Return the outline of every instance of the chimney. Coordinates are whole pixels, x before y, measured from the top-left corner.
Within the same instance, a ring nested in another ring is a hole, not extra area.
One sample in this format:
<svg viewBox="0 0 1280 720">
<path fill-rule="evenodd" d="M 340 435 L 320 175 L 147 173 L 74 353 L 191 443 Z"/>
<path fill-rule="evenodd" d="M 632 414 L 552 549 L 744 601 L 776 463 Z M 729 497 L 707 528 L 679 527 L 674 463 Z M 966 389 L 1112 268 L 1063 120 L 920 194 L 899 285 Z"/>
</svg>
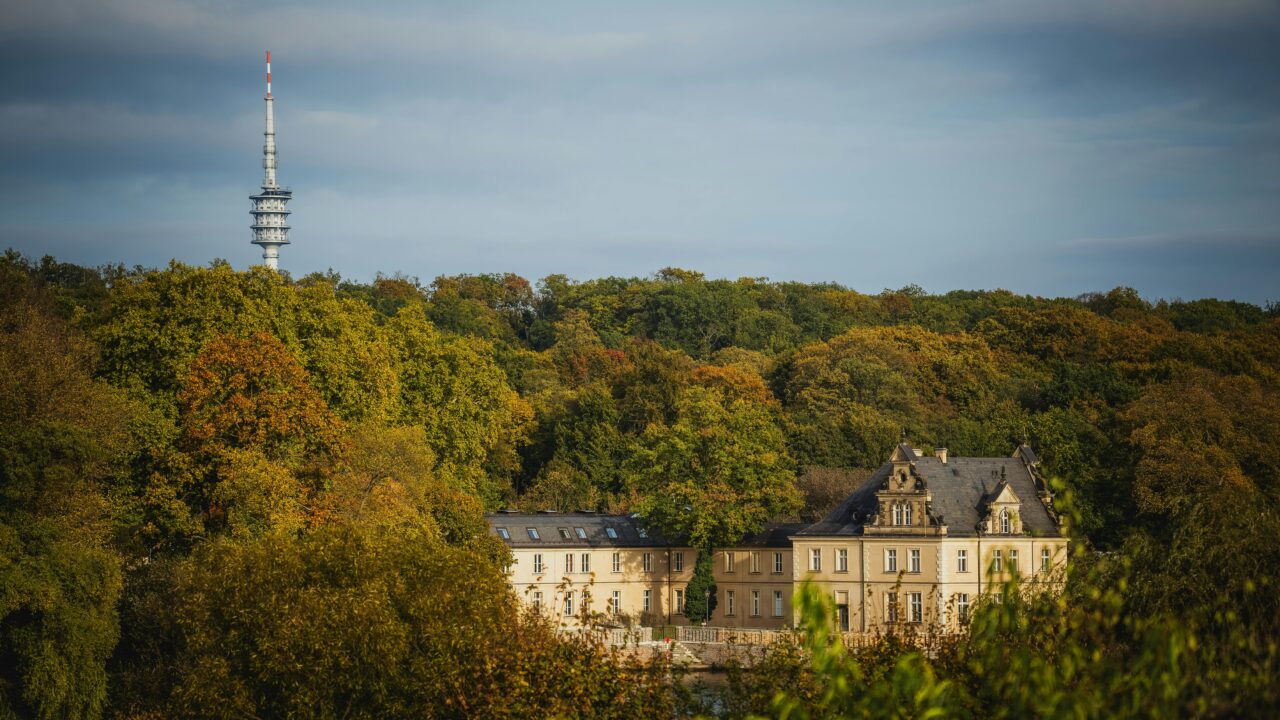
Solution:
<svg viewBox="0 0 1280 720">
<path fill-rule="evenodd" d="M 944 448 L 936 448 L 935 451 L 936 456 L 944 465 L 947 464 L 948 458 L 948 452 L 947 448 L 943 447 Z"/>
</svg>

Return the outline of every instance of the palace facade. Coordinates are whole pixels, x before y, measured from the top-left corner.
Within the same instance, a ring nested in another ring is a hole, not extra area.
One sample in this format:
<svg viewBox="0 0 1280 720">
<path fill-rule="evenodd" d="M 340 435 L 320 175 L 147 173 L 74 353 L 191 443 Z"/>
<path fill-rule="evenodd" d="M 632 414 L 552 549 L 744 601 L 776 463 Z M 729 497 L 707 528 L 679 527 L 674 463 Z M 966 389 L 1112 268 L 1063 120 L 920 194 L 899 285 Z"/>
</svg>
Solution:
<svg viewBox="0 0 1280 720">
<path fill-rule="evenodd" d="M 792 595 L 802 581 L 811 580 L 836 603 L 839 624 L 846 630 L 868 632 L 893 623 L 934 623 L 953 626 L 983 594 L 996 589 L 1016 573 L 1022 583 L 1059 583 L 1067 560 L 1067 541 L 1034 452 L 1023 444 L 1008 458 L 950 458 L 944 448 L 928 454 L 901 443 L 886 463 L 821 521 L 810 524 L 775 524 L 729 548 L 717 549 L 713 564 L 718 603 L 705 624 L 721 627 L 774 629 L 793 625 Z M 511 548 L 510 582 L 526 603 L 573 625 L 587 612 L 620 622 L 650 625 L 691 624 L 683 615 L 686 587 L 692 578 L 698 551 L 649 532 L 636 516 L 551 512 L 521 513 L 506 511 L 487 516 L 490 530 Z"/>
</svg>

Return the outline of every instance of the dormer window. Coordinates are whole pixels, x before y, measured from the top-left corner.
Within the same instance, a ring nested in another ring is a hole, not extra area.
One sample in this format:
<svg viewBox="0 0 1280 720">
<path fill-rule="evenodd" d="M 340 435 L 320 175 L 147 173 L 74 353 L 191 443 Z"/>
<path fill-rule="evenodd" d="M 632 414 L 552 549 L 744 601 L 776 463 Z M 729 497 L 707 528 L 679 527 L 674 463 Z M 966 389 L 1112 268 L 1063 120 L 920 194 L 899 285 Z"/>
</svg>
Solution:
<svg viewBox="0 0 1280 720">
<path fill-rule="evenodd" d="M 580 527 L 575 527 L 574 531 L 577 537 L 584 540 L 588 537 L 587 536 L 584 528 Z"/>
<path fill-rule="evenodd" d="M 1000 531 L 1003 534 L 1012 534 L 1012 523 L 1011 514 L 1007 508 L 1001 510 L 999 517 Z"/>
<path fill-rule="evenodd" d="M 500 537 L 504 540 L 510 540 L 510 535 L 508 529 L 505 527 L 498 527 L 497 531 Z"/>
</svg>

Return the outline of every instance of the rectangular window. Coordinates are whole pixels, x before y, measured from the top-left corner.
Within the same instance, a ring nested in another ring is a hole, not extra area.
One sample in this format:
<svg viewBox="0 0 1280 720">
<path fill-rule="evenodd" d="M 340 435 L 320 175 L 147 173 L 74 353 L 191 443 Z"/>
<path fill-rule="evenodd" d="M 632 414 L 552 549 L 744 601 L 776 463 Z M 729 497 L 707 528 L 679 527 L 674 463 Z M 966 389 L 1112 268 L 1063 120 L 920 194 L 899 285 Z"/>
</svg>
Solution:
<svg viewBox="0 0 1280 720">
<path fill-rule="evenodd" d="M 959 622 L 965 622 L 968 620 L 969 610 L 969 598 L 968 594 L 962 593 L 956 595 L 956 605 L 957 615 Z"/>
<path fill-rule="evenodd" d="M 573 591 L 567 591 L 565 597 L 564 609 L 563 614 L 566 616 L 572 616 L 574 613 L 574 595 Z"/>
<path fill-rule="evenodd" d="M 904 515 L 905 525 L 909 526 L 913 524 L 913 506 L 909 504 L 904 507 Z"/>
<path fill-rule="evenodd" d="M 897 572 L 897 554 L 896 549 L 887 549 L 885 552 L 885 572 L 893 573 Z"/>
<path fill-rule="evenodd" d="M 616 529 L 612 527 L 606 527 L 606 534 L 609 539 L 617 539 L 618 535 Z"/>
<path fill-rule="evenodd" d="M 893 506 L 893 526 L 899 526 L 903 524 L 902 520 L 903 514 L 901 505 L 895 504 Z"/>
<path fill-rule="evenodd" d="M 962 573 L 967 572 L 967 550 L 963 549 L 957 550 L 957 571 Z"/>
<path fill-rule="evenodd" d="M 652 554 L 649 552 L 644 552 L 642 560 L 644 573 L 652 572 Z"/>
<path fill-rule="evenodd" d="M 612 552 L 612 566 L 611 570 L 615 573 L 621 572 L 621 556 L 620 552 Z"/>
<path fill-rule="evenodd" d="M 921 573 L 921 551 L 918 549 L 909 549 L 909 565 L 908 570 L 912 573 Z"/>
<path fill-rule="evenodd" d="M 732 616 L 735 614 L 735 591 L 730 590 L 726 592 L 726 616 Z"/>
<path fill-rule="evenodd" d="M 1019 552 L 1016 548 L 1009 551 L 1009 567 L 1010 571 L 1018 571 L 1018 566 Z"/>
<path fill-rule="evenodd" d="M 580 559 L 580 567 L 582 573 L 590 573 L 590 553 L 582 553 Z"/>
<path fill-rule="evenodd" d="M 1002 551 L 997 549 L 993 551 L 993 572 L 1002 572 L 1003 564 L 1003 555 Z"/>
<path fill-rule="evenodd" d="M 754 618 L 760 616 L 760 594 L 758 590 L 751 590 L 751 614 Z"/>
<path fill-rule="evenodd" d="M 534 591 L 532 594 L 532 599 L 533 607 L 537 610 L 541 610 L 542 606 L 543 593 L 540 591 Z"/>
<path fill-rule="evenodd" d="M 679 572 L 683 571 L 684 561 L 684 552 L 676 552 L 673 556 L 673 569 L 675 572 Z"/>
<path fill-rule="evenodd" d="M 751 573 L 760 573 L 760 560 L 758 552 L 751 552 L 750 555 Z"/>
<path fill-rule="evenodd" d="M 893 623 L 897 623 L 899 618 L 898 605 L 898 598 L 896 593 L 888 592 L 885 595 L 885 616 L 886 622 Z"/>
<path fill-rule="evenodd" d="M 498 527 L 497 531 L 500 537 L 505 540 L 510 540 L 510 535 L 508 529 L 505 527 Z"/>
<path fill-rule="evenodd" d="M 922 593 L 918 592 L 909 593 L 910 621 L 914 623 L 921 623 L 923 620 L 923 608 Z"/>
<path fill-rule="evenodd" d="M 1049 572 L 1051 565 L 1051 551 L 1047 548 L 1042 548 L 1041 553 L 1041 572 Z"/>
<path fill-rule="evenodd" d="M 680 614 L 684 613 L 685 606 L 684 593 L 685 593 L 684 589 L 675 589 L 675 611 Z"/>
<path fill-rule="evenodd" d="M 774 617 L 782 617 L 783 613 L 783 593 L 780 591 L 774 591 L 773 596 L 773 613 Z"/>
<path fill-rule="evenodd" d="M 585 540 L 587 536 L 584 528 L 580 527 L 575 527 L 574 530 L 575 533 L 578 538 Z"/>
<path fill-rule="evenodd" d="M 783 571 L 783 553 L 779 552 L 775 552 L 773 562 L 773 574 L 781 574 Z"/>
<path fill-rule="evenodd" d="M 731 551 L 725 551 L 725 573 L 734 573 L 735 571 L 736 559 L 735 554 Z"/>
<path fill-rule="evenodd" d="M 647 530 L 643 527 L 638 527 L 636 528 L 638 536 L 642 539 L 648 539 L 648 534 Z"/>
<path fill-rule="evenodd" d="M 844 548 L 836 550 L 836 572 L 848 572 L 848 550 Z"/>
<path fill-rule="evenodd" d="M 540 573 L 544 572 L 543 557 L 541 553 L 537 553 L 533 555 L 533 571 L 536 573 Z"/>
<path fill-rule="evenodd" d="M 649 589 L 645 589 L 643 592 L 643 612 L 647 613 L 651 611 L 651 601 L 652 591 Z"/>
<path fill-rule="evenodd" d="M 570 539 L 569 529 L 563 527 L 557 528 L 561 539 L 566 540 Z"/>
<path fill-rule="evenodd" d="M 540 540 L 539 534 L 536 528 L 532 527 L 527 527 L 526 529 L 528 536 L 530 540 L 536 541 Z"/>
<path fill-rule="evenodd" d="M 610 607 L 613 614 L 620 614 L 621 610 L 621 591 L 615 590 L 611 592 Z"/>
<path fill-rule="evenodd" d="M 817 548 L 813 548 L 811 551 L 811 556 L 810 569 L 813 571 L 821 571 L 821 549 Z"/>
<path fill-rule="evenodd" d="M 569 574 L 574 572 L 574 555 L 571 553 L 567 553 L 565 559 L 565 573 Z"/>
</svg>

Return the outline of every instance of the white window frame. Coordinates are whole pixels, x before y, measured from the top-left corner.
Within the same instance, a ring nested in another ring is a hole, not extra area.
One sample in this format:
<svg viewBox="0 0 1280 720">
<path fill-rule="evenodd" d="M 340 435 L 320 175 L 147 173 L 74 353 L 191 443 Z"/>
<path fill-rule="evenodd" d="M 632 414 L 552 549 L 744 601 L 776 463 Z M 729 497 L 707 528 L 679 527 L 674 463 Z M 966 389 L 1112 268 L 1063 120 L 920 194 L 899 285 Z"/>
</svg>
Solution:
<svg viewBox="0 0 1280 720">
<path fill-rule="evenodd" d="M 530 540 L 536 541 L 540 541 L 540 536 L 538 530 L 534 527 L 526 527 L 526 531 Z"/>
<path fill-rule="evenodd" d="M 751 592 L 751 617 L 760 617 L 760 602 L 759 591 L 753 589 Z"/>
<path fill-rule="evenodd" d="M 652 602 L 652 590 L 647 588 L 643 590 L 643 612 L 647 613 L 651 612 Z"/>
<path fill-rule="evenodd" d="M 581 553 L 580 562 L 580 572 L 585 573 L 590 573 L 590 560 L 591 558 L 590 553 Z"/>
<path fill-rule="evenodd" d="M 683 614 L 685 609 L 685 591 L 682 587 L 675 589 L 675 612 L 679 614 Z"/>
<path fill-rule="evenodd" d="M 911 526 L 913 523 L 913 508 L 912 504 L 907 503 L 904 508 L 904 526 Z"/>
<path fill-rule="evenodd" d="M 899 622 L 900 610 L 898 603 L 898 595 L 894 592 L 885 592 L 884 597 L 885 603 L 884 607 L 885 617 L 885 622 L 890 623 L 895 623 Z"/>
<path fill-rule="evenodd" d="M 921 551 L 917 548 L 909 549 L 908 558 L 908 572 L 917 574 L 921 572 Z"/>
<path fill-rule="evenodd" d="M 532 604 L 535 609 L 540 611 L 542 608 L 543 592 L 536 590 L 532 592 Z"/>
<path fill-rule="evenodd" d="M 575 526 L 573 529 L 576 536 L 580 539 L 586 540 L 587 536 L 584 528 Z"/>
<path fill-rule="evenodd" d="M 1000 532 L 1003 534 L 1012 534 L 1012 520 L 1008 508 L 1003 508 L 1000 513 L 999 517 L 1000 527 Z"/>
<path fill-rule="evenodd" d="M 835 571 L 838 572 L 848 572 L 848 548 L 841 548 L 836 550 Z"/>
<path fill-rule="evenodd" d="M 736 573 L 736 560 L 735 553 L 731 551 L 725 551 L 724 555 L 725 561 L 725 573 Z"/>
<path fill-rule="evenodd" d="M 1010 549 L 1009 552 L 1008 564 L 1010 572 L 1014 572 L 1018 570 L 1019 551 L 1016 549 Z"/>
<path fill-rule="evenodd" d="M 1003 551 L 999 549 L 995 549 L 993 552 L 993 572 L 999 573 L 1003 571 Z"/>
<path fill-rule="evenodd" d="M 616 551 L 612 553 L 612 566 L 611 571 L 614 573 L 621 573 L 621 553 Z"/>
<path fill-rule="evenodd" d="M 820 572 L 822 564 L 822 553 L 821 548 L 810 548 L 810 570 L 816 572 Z"/>
<path fill-rule="evenodd" d="M 903 525 L 902 518 L 903 517 L 902 506 L 895 502 L 892 506 L 893 519 L 892 524 L 895 526 L 899 526 Z"/>
<path fill-rule="evenodd" d="M 969 597 L 967 593 L 958 593 L 956 597 L 957 621 L 964 622 L 968 619 L 969 611 Z"/>
<path fill-rule="evenodd" d="M 760 574 L 760 561 L 759 552 L 754 551 L 750 553 L 750 572 L 754 574 Z"/>
<path fill-rule="evenodd" d="M 570 617 L 574 615 L 574 591 L 569 590 L 565 592 L 564 609 L 563 613 L 565 617 Z"/>
<path fill-rule="evenodd" d="M 644 572 L 649 573 L 653 571 L 652 554 L 651 552 L 644 552 L 642 558 L 642 566 Z"/>
<path fill-rule="evenodd" d="M 923 623 L 923 596 L 921 592 L 912 592 L 908 594 L 909 604 L 910 622 L 915 623 Z"/>
<path fill-rule="evenodd" d="M 897 563 L 897 555 L 896 548 L 885 549 L 884 561 L 885 571 L 887 573 L 894 573 L 898 572 Z"/>
<path fill-rule="evenodd" d="M 783 570 L 783 552 L 774 552 L 773 569 L 773 574 L 782 574 Z"/>
<path fill-rule="evenodd" d="M 967 549 L 957 549 L 957 572 L 964 573 L 968 572 L 967 563 Z"/>
<path fill-rule="evenodd" d="M 1051 552 L 1049 548 L 1045 547 L 1041 549 L 1041 572 L 1050 572 L 1052 564 L 1051 557 Z"/>
<path fill-rule="evenodd" d="M 673 554 L 673 570 L 676 572 L 681 572 L 684 568 L 684 555 L 683 551 L 678 551 Z"/>
<path fill-rule="evenodd" d="M 773 617 L 782 617 L 784 613 L 783 602 L 783 592 L 775 589 L 773 600 Z"/>
<path fill-rule="evenodd" d="M 735 616 L 735 601 L 736 599 L 734 590 L 728 590 L 726 593 L 726 616 Z"/>
<path fill-rule="evenodd" d="M 612 610 L 612 614 L 617 615 L 621 613 L 621 593 L 618 589 L 611 592 L 610 604 Z"/>
<path fill-rule="evenodd" d="M 570 574 L 574 573 L 574 555 L 571 551 L 570 553 L 566 553 L 565 560 L 565 573 Z"/>
<path fill-rule="evenodd" d="M 504 540 L 510 540 L 510 533 L 506 527 L 497 527 L 496 530 L 500 537 Z"/>
<path fill-rule="evenodd" d="M 533 556 L 533 572 L 538 573 L 544 573 L 544 563 L 542 553 L 535 553 Z"/>
</svg>

